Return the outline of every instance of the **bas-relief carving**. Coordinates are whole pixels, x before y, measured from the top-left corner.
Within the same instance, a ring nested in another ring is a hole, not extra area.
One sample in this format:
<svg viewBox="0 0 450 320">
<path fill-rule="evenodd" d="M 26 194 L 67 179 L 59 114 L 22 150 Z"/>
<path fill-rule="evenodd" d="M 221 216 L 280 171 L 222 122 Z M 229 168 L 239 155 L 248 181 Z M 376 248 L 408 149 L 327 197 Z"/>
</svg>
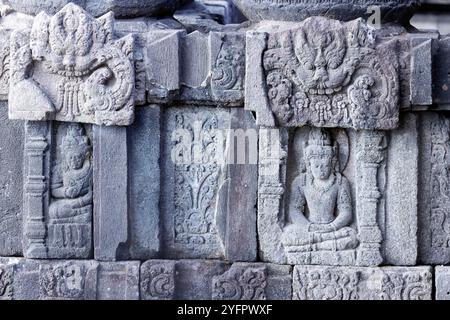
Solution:
<svg viewBox="0 0 450 320">
<path fill-rule="evenodd" d="M 134 40 L 132 35 L 115 40 L 113 26 L 114 21 L 112 13 L 95 19 L 79 7 L 73 4 L 68 4 L 52 17 L 42 12 L 34 18 L 33 27 L 28 31 L 13 31 L 11 38 L 11 60 L 10 64 L 11 74 L 9 96 L 9 110 L 10 118 L 28 120 L 48 120 L 71 121 L 109 125 L 130 125 L 134 119 L 134 69 L 133 54 Z"/>
<path fill-rule="evenodd" d="M 148 300 L 169 300 L 174 299 L 175 287 L 175 262 L 164 261 L 154 263 L 148 262 L 142 264 L 140 276 L 141 278 L 140 284 L 141 290 L 141 299 Z"/>
<path fill-rule="evenodd" d="M 50 188 L 51 199 L 48 211 L 48 220 L 47 225 L 48 231 L 47 244 L 50 256 L 76 256 L 89 257 L 92 245 L 92 211 L 93 193 L 92 170 L 92 160 L 90 143 L 83 126 L 75 124 L 61 125 L 58 129 L 56 142 L 58 146 L 54 156 Z"/>
<path fill-rule="evenodd" d="M 169 154 L 167 161 L 173 162 L 170 174 L 173 175 L 173 184 L 165 188 L 171 188 L 173 210 L 170 215 L 170 221 L 166 221 L 166 246 L 177 251 L 181 250 L 181 254 L 193 258 L 220 257 L 224 255 L 224 245 L 219 232 L 219 227 L 216 223 L 216 209 L 217 195 L 222 176 L 223 169 L 219 160 L 223 154 L 225 138 L 220 129 L 224 129 L 229 118 L 229 113 L 226 111 L 214 112 L 210 110 L 192 111 L 188 112 L 178 109 L 170 113 L 168 120 L 174 131 L 168 131 L 168 138 L 170 142 Z"/>
<path fill-rule="evenodd" d="M 303 162 L 300 166 L 306 168 L 305 172 L 300 173 L 294 180 L 291 187 L 288 208 L 288 215 L 291 223 L 284 228 L 282 238 L 287 257 L 288 263 L 301 264 L 314 263 L 314 260 L 324 263 L 338 263 L 355 264 L 356 250 L 359 243 L 356 229 L 350 226 L 354 220 L 350 185 L 348 180 L 341 172 L 340 166 L 345 170 L 346 160 L 340 161 L 338 152 L 339 145 L 332 143 L 329 133 L 321 129 L 312 129 L 309 133 L 309 138 L 303 149 Z"/>
<path fill-rule="evenodd" d="M 0 266 L 0 300 L 11 300 L 13 297 L 13 272 L 11 268 Z"/>
<path fill-rule="evenodd" d="M 432 291 L 432 276 L 431 269 L 426 267 L 413 267 L 409 268 L 395 267 L 373 268 L 348 268 L 312 267 L 295 267 L 294 271 L 293 286 L 294 293 L 293 298 L 299 300 L 430 300 Z"/>
<path fill-rule="evenodd" d="M 251 78 L 253 74 L 262 72 L 265 86 L 260 84 L 256 87 L 247 88 L 246 99 L 254 99 L 257 94 L 267 97 L 267 102 L 254 107 L 249 103 L 247 108 L 256 108 L 260 125 L 274 126 L 272 122 L 266 119 L 274 118 L 276 125 L 294 127 L 308 125 L 323 127 L 337 127 L 361 129 L 394 129 L 398 126 L 399 106 L 399 67 L 397 51 L 398 41 L 394 40 L 382 43 L 377 39 L 374 30 L 361 20 L 356 20 L 346 23 L 321 17 L 310 18 L 299 24 L 284 24 L 275 32 L 263 25 L 259 30 L 247 35 L 247 45 L 263 36 L 265 44 L 262 53 L 263 64 L 251 63 L 247 64 L 247 79 Z"/>
<path fill-rule="evenodd" d="M 26 142 L 25 180 L 25 208 L 24 253 L 25 257 L 40 258 L 87 258 L 91 255 L 92 241 L 92 168 L 91 149 L 89 127 L 74 123 L 68 124 L 63 123 L 37 122 L 29 122 L 27 126 Z"/>
<path fill-rule="evenodd" d="M 289 132 L 282 130 L 277 131 L 279 136 L 267 140 L 262 129 L 260 137 L 260 149 L 258 230 L 262 260 L 279 263 L 322 265 L 346 265 L 375 266 L 382 263 L 381 248 L 382 236 L 380 228 L 380 217 L 383 211 L 381 206 L 382 188 L 379 181 L 379 176 L 385 173 L 380 168 L 385 159 L 386 140 L 383 133 L 376 131 L 366 131 L 358 132 L 350 130 L 310 128 L 306 127 Z M 278 154 L 272 154 L 279 148 Z"/>
<path fill-rule="evenodd" d="M 266 268 L 262 266 L 258 268 L 233 266 L 231 269 L 222 275 L 213 277 L 212 283 L 213 289 L 213 299 L 222 300 L 266 300 L 265 290 L 267 285 L 267 281 Z"/>
</svg>

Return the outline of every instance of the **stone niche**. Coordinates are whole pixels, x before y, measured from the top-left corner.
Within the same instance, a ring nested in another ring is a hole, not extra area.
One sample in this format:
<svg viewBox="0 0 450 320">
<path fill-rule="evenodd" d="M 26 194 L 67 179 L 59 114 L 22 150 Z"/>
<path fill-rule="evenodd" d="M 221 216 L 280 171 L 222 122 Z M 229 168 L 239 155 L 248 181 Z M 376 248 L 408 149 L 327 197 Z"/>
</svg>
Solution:
<svg viewBox="0 0 450 320">
<path fill-rule="evenodd" d="M 260 249 L 260 257 L 263 261 L 301 265 L 377 266 L 381 264 L 406 265 L 415 265 L 418 251 L 417 235 L 418 191 L 417 177 L 409 172 L 417 172 L 418 161 L 417 124 L 415 116 L 406 114 L 401 120 L 399 129 L 394 131 L 384 131 L 341 129 L 337 128 L 329 129 L 309 127 L 286 129 L 261 128 L 259 149 L 258 230 Z"/>
<path fill-rule="evenodd" d="M 92 133 L 91 126 L 75 123 L 43 122 L 27 122 L 26 127 L 24 173 L 24 229 L 23 236 L 24 256 L 30 258 L 90 258 L 92 253 L 93 173 L 92 148 Z"/>
</svg>

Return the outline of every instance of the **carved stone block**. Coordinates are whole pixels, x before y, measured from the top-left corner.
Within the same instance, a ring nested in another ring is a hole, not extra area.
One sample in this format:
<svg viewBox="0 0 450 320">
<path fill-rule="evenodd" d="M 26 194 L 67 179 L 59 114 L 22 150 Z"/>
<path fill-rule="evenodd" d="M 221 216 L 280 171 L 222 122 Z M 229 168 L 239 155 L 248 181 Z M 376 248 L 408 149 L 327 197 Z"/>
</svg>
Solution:
<svg viewBox="0 0 450 320">
<path fill-rule="evenodd" d="M 234 300 L 285 300 L 291 298 L 291 267 L 260 263 L 236 263 L 231 265 L 218 261 L 196 260 L 149 260 L 142 264 L 140 278 L 141 298 L 146 300 L 213 299 L 225 300 L 229 299 Z"/>
<path fill-rule="evenodd" d="M 398 126 L 399 100 L 399 85 L 398 40 L 394 35 L 386 41 L 370 26 L 360 19 L 345 23 L 321 17 L 312 17 L 300 23 L 264 23 L 247 33 L 247 50 L 246 81 L 246 108 L 257 112 L 257 125 L 299 127 L 307 124 L 320 127 L 340 127 L 360 129 L 394 129 Z"/>
<path fill-rule="evenodd" d="M 6 103 L 2 102 L 0 104 L 0 205 L 0 256 L 7 256 L 20 255 L 22 252 L 22 215 L 23 205 L 22 166 L 24 146 L 24 124 L 20 122 L 8 120 L 8 112 Z"/>
<path fill-rule="evenodd" d="M 295 130 L 260 129 L 259 162 L 259 175 L 258 230 L 262 260 L 276 263 L 375 266 L 382 263 L 381 246 L 383 238 L 381 233 L 379 217 L 384 215 L 384 209 L 381 204 L 384 186 L 378 178 L 384 175 L 386 140 L 385 134 L 380 131 L 329 130 L 307 127 Z"/>
<path fill-rule="evenodd" d="M 450 160 L 449 148 L 450 150 L 450 119 L 446 116 L 442 114 L 426 112 L 420 115 L 419 130 L 420 159 L 419 166 L 419 233 L 418 237 L 419 241 L 419 262 L 427 264 L 446 264 L 450 262 L 450 174 L 449 168 Z"/>
<path fill-rule="evenodd" d="M 107 13 L 108 11 L 113 10 L 116 15 L 122 17 L 133 17 L 141 15 L 147 16 L 152 15 L 166 14 L 171 12 L 187 1 L 185 0 L 141 0 L 137 1 L 119 0 L 53 0 L 49 1 L 35 0 L 7 0 L 15 10 L 29 14 L 35 15 L 43 11 L 54 15 L 58 10 L 62 9 L 65 5 L 71 2 L 82 6 L 91 14 L 95 16 L 100 16 Z"/>
<path fill-rule="evenodd" d="M 163 148 L 162 169 L 163 180 L 161 193 L 162 197 L 163 237 L 163 256 L 167 258 L 226 258 L 231 260 L 256 259 L 255 202 L 255 186 L 249 186 L 250 180 L 256 178 L 255 164 L 236 164 L 226 161 L 228 151 L 231 145 L 228 138 L 234 137 L 237 129 L 241 130 L 238 142 L 242 151 L 246 138 L 250 139 L 250 148 L 256 147 L 257 137 L 250 114 L 234 110 L 225 109 L 185 108 L 171 108 L 166 111 L 163 126 L 164 135 L 162 141 Z M 240 195 L 240 201 L 235 198 L 236 193 L 243 188 L 251 191 L 246 195 Z"/>
<path fill-rule="evenodd" d="M 371 268 L 316 267 L 310 266 L 295 266 L 293 273 L 293 299 L 300 300 L 431 300 L 432 296 L 432 271 L 431 267 L 393 267 Z"/>
<path fill-rule="evenodd" d="M 118 39 L 114 39 L 114 19 L 111 13 L 96 19 L 79 7 L 70 3 L 52 17 L 43 12 L 35 17 L 31 30 L 14 31 L 11 36 L 10 55 L 9 117 L 13 119 L 32 120 L 53 120 L 111 125 L 130 125 L 134 119 L 134 40 L 132 35 Z"/>
<path fill-rule="evenodd" d="M 436 300 L 450 300 L 450 267 L 438 266 L 435 269 L 435 278 L 436 296 Z"/>
<path fill-rule="evenodd" d="M 69 260 L 55 261 L 35 260 L 12 258 L 8 259 L 2 258 L 0 262 L 0 298 L 2 291 L 2 283 L 4 296 L 14 300 L 112 300 L 116 299 L 125 300 L 134 300 L 139 299 L 139 262 L 100 263 L 90 260 L 81 261 Z"/>
<path fill-rule="evenodd" d="M 432 77 L 433 73 L 433 67 L 432 62 L 434 50 L 434 44 L 433 35 L 422 35 L 418 36 L 412 36 L 411 41 L 411 74 L 410 83 L 411 87 L 410 89 L 411 95 L 410 100 L 412 105 L 420 105 L 427 106 L 432 104 L 433 100 L 433 81 Z"/>
<path fill-rule="evenodd" d="M 74 123 L 28 122 L 26 128 L 24 174 L 24 234 L 24 256 L 32 258 L 90 258 L 92 251 L 92 217 L 93 203 L 92 166 L 92 138 L 90 126 Z"/>
</svg>

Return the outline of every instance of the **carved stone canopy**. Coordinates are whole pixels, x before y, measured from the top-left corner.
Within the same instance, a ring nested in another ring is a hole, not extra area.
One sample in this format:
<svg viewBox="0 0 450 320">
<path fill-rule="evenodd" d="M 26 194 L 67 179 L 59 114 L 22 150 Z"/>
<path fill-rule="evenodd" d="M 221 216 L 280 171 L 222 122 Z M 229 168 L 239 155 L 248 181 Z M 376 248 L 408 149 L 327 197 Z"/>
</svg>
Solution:
<svg viewBox="0 0 450 320">
<path fill-rule="evenodd" d="M 247 32 L 247 60 L 252 61 L 262 61 L 262 63 L 247 63 L 246 82 L 255 84 L 246 88 L 246 108 L 257 112 L 257 124 L 271 127 L 275 126 L 298 127 L 309 125 L 320 127 L 335 127 L 361 129 L 393 129 L 397 127 L 399 112 L 399 74 L 398 41 L 395 37 L 388 41 L 382 41 L 375 35 L 375 29 L 370 27 L 361 19 L 343 22 L 322 17 L 311 17 L 300 23 L 276 22 L 263 24 L 253 32 Z"/>
<path fill-rule="evenodd" d="M 181 5 L 187 2 L 187 0 L 7 0 L 6 2 L 14 9 L 20 12 L 28 14 L 35 15 L 43 11 L 49 14 L 54 14 L 61 9 L 68 3 L 73 3 L 84 8 L 87 12 L 96 17 L 103 15 L 110 11 L 114 12 L 117 17 L 123 17 L 150 16 L 164 14 L 172 12 Z"/>
<path fill-rule="evenodd" d="M 10 119 L 35 120 L 53 120 L 111 125 L 130 125 L 134 119 L 134 87 L 135 83 L 133 50 L 134 46 L 134 39 L 132 35 L 115 40 L 113 26 L 114 19 L 112 12 L 96 19 L 81 8 L 73 4 L 68 4 L 52 17 L 42 12 L 35 17 L 31 30 L 15 31 L 11 34 L 9 109 Z"/>
<path fill-rule="evenodd" d="M 320 0 L 322 1 L 314 0 L 232 0 L 242 11 L 246 17 L 253 21 L 269 20 L 290 21 L 300 21 L 313 16 L 324 16 L 344 21 L 348 21 L 359 17 L 366 18 L 370 17 L 375 12 L 367 9 L 372 6 L 379 8 L 381 16 L 381 21 L 397 21 L 411 14 L 414 8 L 418 5 L 419 1 L 415 0 Z"/>
</svg>

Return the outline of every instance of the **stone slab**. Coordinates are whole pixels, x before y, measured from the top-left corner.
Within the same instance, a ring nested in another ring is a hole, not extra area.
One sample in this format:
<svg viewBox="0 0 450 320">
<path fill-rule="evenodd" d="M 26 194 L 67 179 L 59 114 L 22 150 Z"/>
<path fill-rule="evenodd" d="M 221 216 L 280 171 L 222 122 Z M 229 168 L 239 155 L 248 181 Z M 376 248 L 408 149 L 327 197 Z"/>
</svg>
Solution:
<svg viewBox="0 0 450 320">
<path fill-rule="evenodd" d="M 450 300 L 450 267 L 441 266 L 437 266 L 435 269 L 435 276 L 436 300 Z"/>
<path fill-rule="evenodd" d="M 389 267 L 369 268 L 347 267 L 335 267 L 295 266 L 293 273 L 293 299 L 298 300 L 432 300 L 432 267 Z"/>
<path fill-rule="evenodd" d="M 291 298 L 291 267 L 287 266 L 259 263 L 236 263 L 232 265 L 220 261 L 196 260 L 148 260 L 142 264 L 140 277 L 141 299 L 152 300 L 209 300 L 213 299 L 226 300 L 285 300 Z"/>
<path fill-rule="evenodd" d="M 23 199 L 23 181 L 22 177 L 24 148 L 24 125 L 22 122 L 9 120 L 7 106 L 5 102 L 0 102 L 0 202 L 0 256 L 5 256 L 20 255 L 22 252 L 22 221 Z"/>
</svg>

